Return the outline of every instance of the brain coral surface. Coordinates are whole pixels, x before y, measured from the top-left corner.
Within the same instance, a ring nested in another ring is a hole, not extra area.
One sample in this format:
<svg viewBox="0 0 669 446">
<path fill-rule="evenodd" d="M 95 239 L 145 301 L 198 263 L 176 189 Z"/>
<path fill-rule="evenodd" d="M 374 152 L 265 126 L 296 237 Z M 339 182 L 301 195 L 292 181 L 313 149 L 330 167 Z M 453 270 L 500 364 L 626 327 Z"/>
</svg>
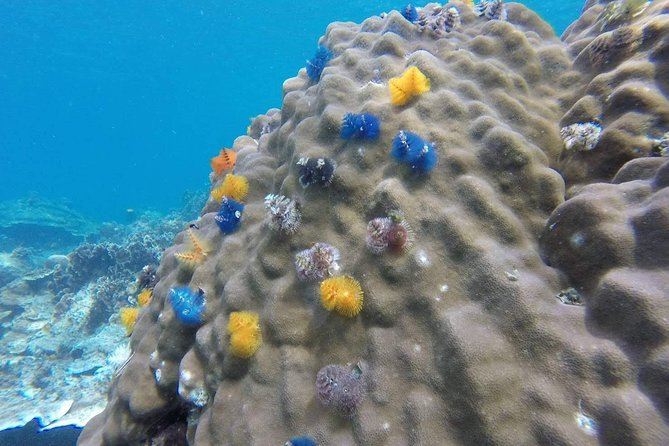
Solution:
<svg viewBox="0 0 669 446">
<path fill-rule="evenodd" d="M 394 12 L 359 23 L 333 23 L 319 42 L 334 54 L 316 83 L 303 71 L 284 83 L 283 107 L 256 118 L 247 135 L 235 139 L 236 174 L 247 176 L 250 185 L 239 230 L 223 235 L 214 219 L 220 205 L 210 200 L 193 230 L 209 249 L 196 266 L 180 264 L 173 254 L 189 249 L 189 235 L 184 231 L 163 257 L 152 302 L 141 314 L 132 336 L 133 356 L 112 384 L 106 409 L 89 423 L 80 439 L 80 445 L 179 444 L 173 437 L 197 445 L 272 445 L 306 434 L 322 445 L 404 445 L 665 444 L 669 434 L 669 329 L 669 272 L 669 166 L 664 157 L 648 157 L 649 151 L 629 149 L 643 137 L 647 148 L 667 129 L 664 81 L 653 82 L 652 73 L 666 72 L 667 38 L 666 2 L 657 2 L 637 15 L 601 26 L 603 5 L 591 5 L 560 41 L 538 16 L 520 4 L 506 4 L 507 20 L 491 20 L 456 2 L 462 23 L 449 33 L 437 33 Z M 362 312 L 350 318 L 326 310 L 320 303 L 318 282 L 301 281 L 295 272 L 295 254 L 325 242 L 340 252 L 336 273 L 357 278 L 364 293 Z M 357 407 L 345 415 L 320 402 L 315 380 L 321 368 L 337 363 L 358 374 L 364 388 L 346 400 Z M 401 211 L 412 244 L 399 253 L 372 254 L 365 244 L 368 221 Z M 435 169 L 419 173 L 388 155 L 399 130 L 412 131 L 431 143 L 439 155 Z M 262 344 L 249 359 L 231 354 L 228 329 L 231 312 L 257 312 Z M 295 234 L 270 230 L 264 199 L 270 193 L 295 199 L 303 216 Z M 203 292 L 206 300 L 203 324 L 190 328 L 176 318 L 167 295 L 176 286 Z M 593 40 L 626 26 L 638 27 L 642 37 L 625 53 L 584 60 L 582 53 Z M 430 90 L 400 106 L 391 105 L 387 82 L 414 65 L 430 80 Z M 559 129 L 596 119 L 603 128 L 600 140 L 590 152 L 567 153 Z M 381 119 L 381 135 L 375 140 L 340 139 L 341 120 L 346 113 L 370 113 Z M 322 157 L 337 163 L 334 179 L 328 187 L 300 185 L 300 159 Z M 568 305 L 555 296 L 571 287 L 579 305 Z M 625 57 L 643 59 L 646 68 L 627 65 Z M 421 10 L 429 16 L 436 5 L 431 3 Z M 636 94 L 645 106 L 632 106 Z M 213 188 L 223 179 L 212 174 Z"/>
</svg>

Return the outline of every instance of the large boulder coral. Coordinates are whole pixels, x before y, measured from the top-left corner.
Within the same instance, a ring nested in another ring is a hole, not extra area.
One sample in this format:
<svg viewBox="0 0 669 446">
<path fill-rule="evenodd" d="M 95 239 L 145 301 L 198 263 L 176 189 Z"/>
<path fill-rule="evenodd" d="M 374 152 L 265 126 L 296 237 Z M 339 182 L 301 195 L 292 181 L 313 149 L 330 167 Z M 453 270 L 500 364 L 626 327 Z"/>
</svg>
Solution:
<svg viewBox="0 0 669 446">
<path fill-rule="evenodd" d="M 599 120 L 604 128 L 596 150 L 576 153 L 564 153 L 559 167 L 570 187 L 597 181 L 610 181 L 621 167 L 629 160 L 653 154 L 659 140 L 669 127 L 669 17 L 666 13 L 669 5 L 666 1 L 615 0 L 610 2 L 588 2 L 582 16 L 565 31 L 562 38 L 568 45 L 570 55 L 574 57 L 574 65 L 583 75 L 583 82 L 573 89 L 575 102 L 560 120 L 561 127 L 580 122 Z"/>
<path fill-rule="evenodd" d="M 666 416 L 669 405 L 669 393 L 664 385 L 669 377 L 667 366 L 667 343 L 669 339 L 669 305 L 666 300 L 669 284 L 669 161 L 657 157 L 632 160 L 623 166 L 611 183 L 597 183 L 586 186 L 554 211 L 541 238 L 543 251 L 549 263 L 565 272 L 573 284 L 586 292 L 586 322 L 592 331 L 615 341 L 620 345 L 644 395 Z"/>
<path fill-rule="evenodd" d="M 530 10 L 518 4 L 507 5 L 506 21 L 488 19 L 459 3 L 461 24 L 447 35 L 413 24 L 396 12 L 357 23 L 332 23 L 320 42 L 335 54 L 315 83 L 304 70 L 284 83 L 283 109 L 257 118 L 248 135 L 236 139 L 237 172 L 248 177 L 250 188 L 239 231 L 224 236 L 214 221 L 218 203 L 210 199 L 194 228 L 212 249 L 200 264 L 186 268 L 173 256 L 189 246 L 185 231 L 163 255 L 152 302 L 140 316 L 132 336 L 133 357 L 111 387 L 106 410 L 91 421 L 80 438 L 81 446 L 142 444 L 160 436 L 160 427 L 187 422 L 189 444 L 216 445 L 278 444 L 297 435 L 311 435 L 322 445 L 479 444 L 661 444 L 669 435 L 667 403 L 666 304 L 660 297 L 667 290 L 666 253 L 666 164 L 662 158 L 626 165 L 611 184 L 589 185 L 565 202 L 565 147 L 559 133 L 593 75 L 573 63 L 579 56 Z M 340 249 L 340 272 L 358 278 L 365 294 L 362 312 L 351 320 L 327 311 L 319 304 L 317 284 L 299 281 L 293 262 L 295 255 L 320 240 Z M 346 418 L 319 403 L 316 386 L 317 372 L 330 364 L 357 365 L 366 396 Z M 370 253 L 365 243 L 367 222 L 400 209 L 413 230 L 413 246 L 398 255 Z M 440 163 L 428 174 L 415 173 L 388 156 L 392 140 L 400 129 L 415 132 L 435 145 Z M 263 344 L 250 360 L 233 357 L 225 330 L 231 312 L 248 311 L 259 313 Z M 302 225 L 293 236 L 269 229 L 263 198 L 271 193 L 293 198 L 301 205 Z M 411 66 L 415 66 L 430 79 L 430 90 L 401 107 L 391 105 L 386 82 Z M 182 325 L 167 298 L 171 288 L 201 289 L 207 302 L 202 326 Z M 378 140 L 358 142 L 338 138 L 345 113 L 372 113 L 382 121 Z M 328 188 L 299 186 L 300 158 L 328 157 L 336 162 L 335 179 Z M 582 159 L 585 166 L 598 174 L 573 174 L 574 181 L 611 180 L 625 158 L 602 155 Z M 567 306 L 554 296 L 571 285 L 584 295 L 585 306 Z M 637 225 L 645 236 L 631 237 L 629 225 Z M 617 298 L 624 311 L 608 312 Z M 434 3 L 422 10 L 431 15 Z"/>
</svg>

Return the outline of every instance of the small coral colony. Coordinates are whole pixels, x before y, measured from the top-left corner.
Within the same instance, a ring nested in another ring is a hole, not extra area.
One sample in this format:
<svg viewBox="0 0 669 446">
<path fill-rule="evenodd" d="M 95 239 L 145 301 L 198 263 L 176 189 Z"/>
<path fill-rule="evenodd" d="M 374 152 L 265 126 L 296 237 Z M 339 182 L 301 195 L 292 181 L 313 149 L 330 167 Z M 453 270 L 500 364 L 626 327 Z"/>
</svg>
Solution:
<svg viewBox="0 0 669 446">
<path fill-rule="evenodd" d="M 294 260 L 297 278 L 305 282 L 319 282 L 320 301 L 324 309 L 346 318 L 355 318 L 362 311 L 364 294 L 359 282 L 353 276 L 341 274 L 340 255 L 337 248 L 325 242 L 318 242 L 296 254 Z M 211 192 L 211 197 L 221 205 L 214 219 L 223 235 L 234 233 L 241 226 L 245 200 L 248 194 L 249 182 L 246 177 L 231 173 L 235 167 L 237 154 L 231 149 L 222 149 L 219 154 L 211 159 L 211 166 L 216 178 L 224 177 Z M 359 366 L 352 368 L 339 365 L 327 365 L 317 373 L 316 392 L 321 403 L 346 416 L 352 416 L 364 393 Z M 411 246 L 415 234 L 400 210 L 390 210 L 387 215 L 374 218 L 368 223 L 365 242 L 369 251 L 377 256 L 386 253 L 401 254 Z M 438 155 L 434 145 L 408 129 L 398 129 L 389 151 L 390 157 L 417 175 L 427 174 L 437 166 Z M 227 329 L 230 354 L 243 359 L 251 358 L 261 346 L 262 340 L 259 315 L 249 310 L 230 313 Z M 399 76 L 388 80 L 389 101 L 393 106 L 401 107 L 411 104 L 430 91 L 430 80 L 417 66 L 410 66 Z M 167 299 L 177 319 L 185 326 L 197 327 L 205 322 L 206 298 L 204 290 L 176 287 L 170 290 Z M 298 232 L 301 221 L 300 205 L 290 197 L 269 193 L 263 202 L 267 213 L 267 225 L 271 230 L 288 235 Z M 429 30 L 437 36 L 445 35 L 460 26 L 460 15 L 456 7 L 417 10 L 408 4 L 400 13 L 422 31 Z M 314 158 L 300 157 L 295 164 L 300 186 L 327 188 L 335 179 L 336 161 L 325 157 Z M 373 114 L 364 112 L 359 114 L 351 112 L 342 117 L 340 135 L 341 139 L 376 141 L 381 133 L 381 120 Z M 567 150 L 591 150 L 596 146 L 601 128 L 598 123 L 577 123 L 561 129 Z M 205 260 L 211 249 L 197 233 L 197 226 L 192 225 L 187 231 L 187 249 L 174 255 L 184 268 L 193 269 Z M 312 83 L 318 83 L 325 67 L 335 56 L 326 46 L 319 46 L 314 57 L 307 62 L 306 72 Z M 138 307 L 121 309 L 120 319 L 130 335 L 140 311 L 151 299 L 152 289 L 144 289 L 138 294 Z M 475 7 L 479 16 L 489 20 L 506 20 L 506 11 L 502 0 L 484 0 Z M 286 444 L 315 444 L 308 437 L 296 437 Z"/>
</svg>

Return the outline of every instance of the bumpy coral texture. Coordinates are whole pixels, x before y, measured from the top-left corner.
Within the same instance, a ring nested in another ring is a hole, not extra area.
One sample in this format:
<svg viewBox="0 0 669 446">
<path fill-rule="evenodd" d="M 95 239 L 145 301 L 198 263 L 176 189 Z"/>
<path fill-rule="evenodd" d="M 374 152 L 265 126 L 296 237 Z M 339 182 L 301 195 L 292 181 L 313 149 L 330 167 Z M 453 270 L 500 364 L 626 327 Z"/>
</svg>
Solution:
<svg viewBox="0 0 669 446">
<path fill-rule="evenodd" d="M 131 336 L 132 358 L 111 387 L 107 409 L 88 424 L 80 439 L 81 446 L 147 444 L 166 415 L 188 409 L 188 440 L 197 446 L 281 444 L 294 436 L 312 436 L 319 445 L 405 445 L 662 444 L 669 435 L 667 298 L 668 168 L 664 158 L 633 159 L 643 132 L 666 133 L 665 98 L 668 15 L 658 14 L 665 2 L 654 2 L 628 26 L 641 26 L 654 38 L 635 46 L 634 34 L 617 36 L 625 49 L 615 60 L 592 53 L 599 66 L 586 67 L 580 54 L 594 40 L 612 31 L 595 23 L 602 5 L 592 5 L 566 34 L 567 46 L 536 15 L 519 4 L 506 4 L 507 20 L 489 20 L 458 3 L 462 24 L 445 36 L 421 30 L 396 12 L 359 23 L 332 23 L 319 43 L 334 53 L 316 82 L 304 70 L 283 84 L 283 108 L 258 117 L 233 147 L 238 159 L 234 172 L 248 177 L 250 190 L 239 230 L 226 236 L 213 219 L 220 206 L 211 198 L 197 223 L 199 235 L 212 250 L 194 269 L 180 267 L 173 254 L 190 248 L 185 231 L 162 258 L 158 283 Z M 364 309 L 354 318 L 343 318 L 321 307 L 316 284 L 299 280 L 293 262 L 296 254 L 318 241 L 340 248 L 340 274 L 358 278 L 365 293 Z M 366 395 L 348 420 L 320 403 L 314 386 L 318 371 L 329 364 L 359 365 Z M 396 255 L 376 255 L 367 248 L 367 223 L 399 208 L 413 226 L 413 246 Z M 400 129 L 414 132 L 435 146 L 440 161 L 427 176 L 405 168 L 390 157 L 391 141 Z M 264 342 L 251 359 L 229 356 L 226 327 L 231 312 L 257 311 Z M 201 288 L 207 295 L 207 318 L 200 327 L 180 324 L 165 299 L 171 287 Z M 269 229 L 264 196 L 276 193 L 299 201 L 303 224 L 294 234 Z M 414 65 L 430 79 L 430 90 L 400 108 L 391 104 L 386 83 Z M 564 126 L 599 119 L 604 129 L 600 143 L 591 151 L 567 153 L 559 133 Z M 375 142 L 340 139 L 341 118 L 348 112 L 374 114 L 382 119 L 382 133 Z M 336 175 L 328 188 L 300 188 L 298 159 L 328 157 L 337 162 Z M 572 286 L 582 293 L 585 306 L 563 305 L 555 295 Z M 567 196 L 567 187 L 589 183 Z"/>
<path fill-rule="evenodd" d="M 656 406 L 665 417 L 669 410 L 669 388 L 661 383 L 669 383 L 669 323 L 669 305 L 667 301 L 669 284 L 669 161 L 659 158 L 645 158 L 631 161 L 624 165 L 610 184 L 597 183 L 586 186 L 554 211 L 541 238 L 542 247 L 548 263 L 564 271 L 572 284 L 585 292 L 587 321 L 594 329 L 623 346 L 645 399 Z M 604 397 L 610 401 L 614 395 Z M 611 376 L 616 382 L 618 377 Z"/>
<path fill-rule="evenodd" d="M 579 185 L 597 180 L 610 181 L 626 161 L 652 154 L 656 139 L 669 129 L 669 15 L 669 4 L 666 0 L 647 3 L 637 0 L 618 0 L 609 2 L 588 1 L 583 15 L 566 30 L 563 37 L 575 59 L 575 66 L 584 76 L 580 87 L 574 90 L 575 102 L 560 120 L 562 126 L 599 119 L 603 128 L 598 150 L 587 153 L 565 154 L 560 165 L 569 185 Z"/>
</svg>

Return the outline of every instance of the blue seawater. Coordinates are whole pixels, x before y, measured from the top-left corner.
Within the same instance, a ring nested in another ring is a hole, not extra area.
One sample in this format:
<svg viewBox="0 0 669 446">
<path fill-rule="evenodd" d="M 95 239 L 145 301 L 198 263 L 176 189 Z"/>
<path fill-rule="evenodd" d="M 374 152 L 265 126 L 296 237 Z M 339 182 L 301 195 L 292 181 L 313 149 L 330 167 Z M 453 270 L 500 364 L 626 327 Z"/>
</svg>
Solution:
<svg viewBox="0 0 669 446">
<path fill-rule="evenodd" d="M 0 4 L 0 190 L 0 201 L 21 197 L 32 191 L 48 199 L 68 198 L 74 208 L 96 220 L 121 219 L 127 208 L 164 210 L 179 207 L 184 190 L 205 190 L 210 158 L 244 132 L 251 117 L 281 105 L 281 84 L 296 73 L 312 55 L 328 24 L 333 21 L 361 21 L 371 15 L 404 7 L 403 1 L 330 2 L 327 8 L 315 8 L 308 2 L 267 2 L 260 8 L 252 2 L 205 0 L 184 2 L 178 0 L 126 2 L 103 0 L 92 2 L 36 0 L 3 0 Z M 551 22 L 559 34 L 580 13 L 582 1 L 544 2 L 533 0 L 523 2 Z"/>
</svg>

